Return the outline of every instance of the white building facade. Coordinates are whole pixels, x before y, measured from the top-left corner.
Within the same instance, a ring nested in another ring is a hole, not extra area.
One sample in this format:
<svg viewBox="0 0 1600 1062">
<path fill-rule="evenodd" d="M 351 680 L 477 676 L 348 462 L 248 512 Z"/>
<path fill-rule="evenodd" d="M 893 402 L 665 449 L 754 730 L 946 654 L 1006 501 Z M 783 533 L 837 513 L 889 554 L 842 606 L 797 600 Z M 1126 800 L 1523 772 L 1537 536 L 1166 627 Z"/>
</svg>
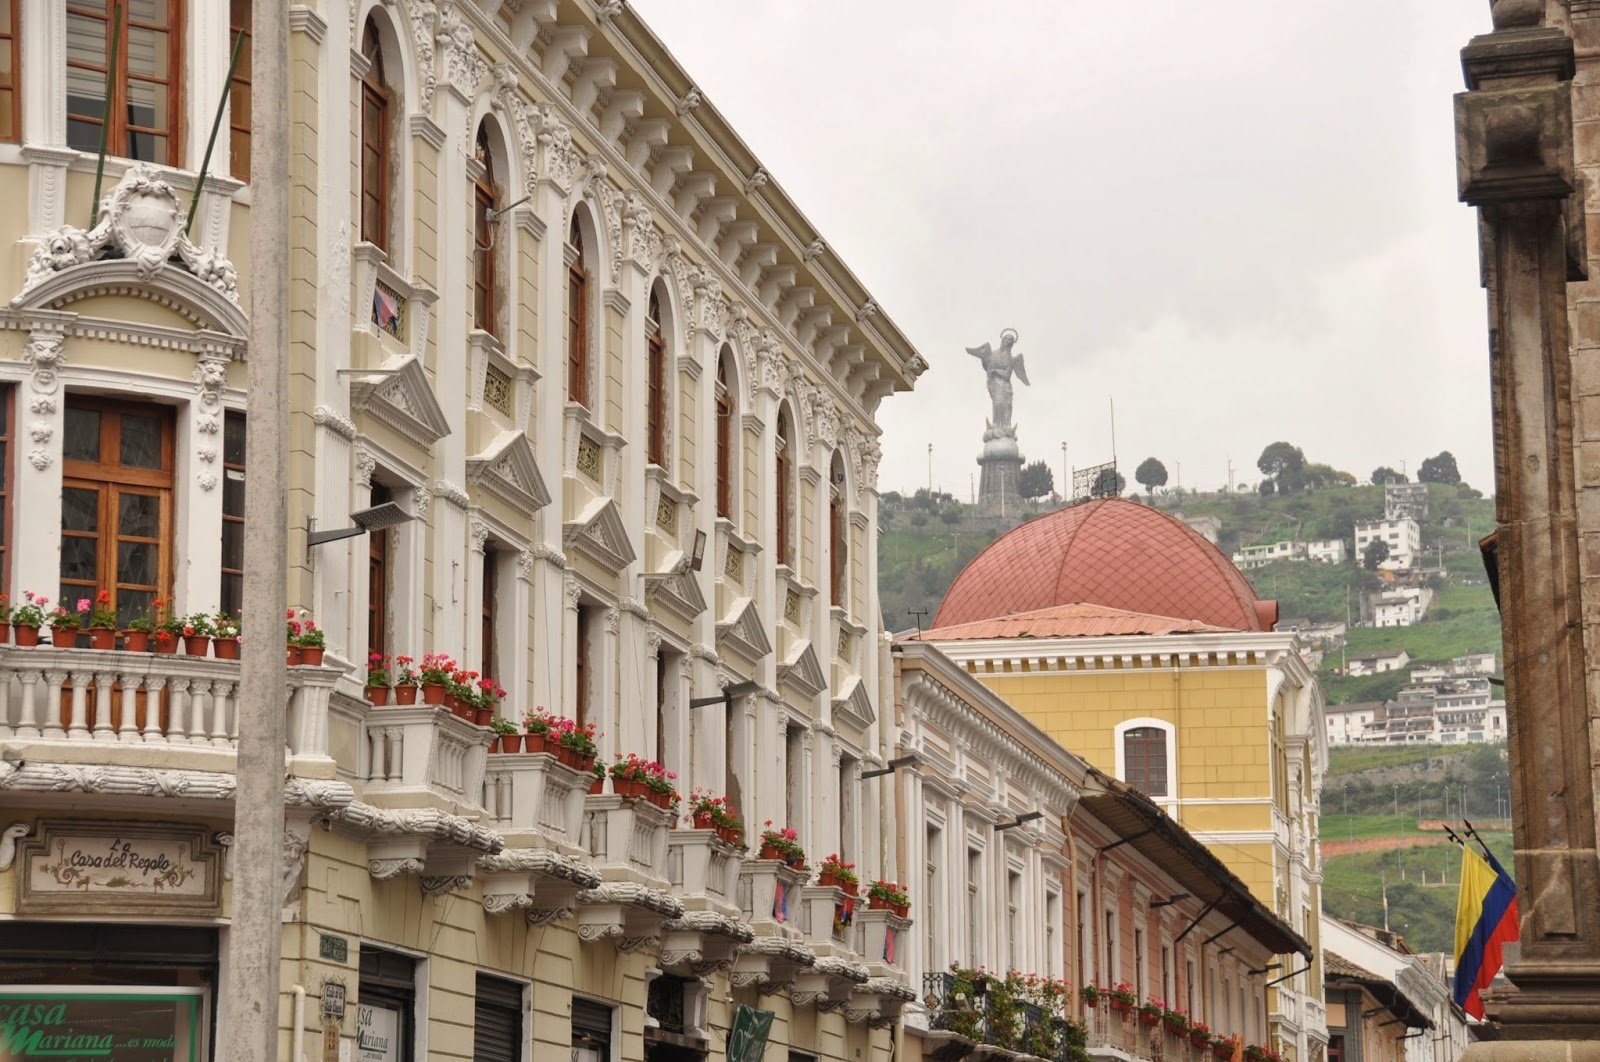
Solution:
<svg viewBox="0 0 1600 1062">
<path fill-rule="evenodd" d="M 1388 557 L 1379 564 L 1380 568 L 1397 571 L 1409 571 L 1418 565 L 1421 551 L 1420 524 L 1410 516 L 1398 518 L 1357 522 L 1354 526 L 1355 556 L 1358 561 L 1362 560 L 1370 543 L 1381 540 L 1388 548 Z"/>
</svg>

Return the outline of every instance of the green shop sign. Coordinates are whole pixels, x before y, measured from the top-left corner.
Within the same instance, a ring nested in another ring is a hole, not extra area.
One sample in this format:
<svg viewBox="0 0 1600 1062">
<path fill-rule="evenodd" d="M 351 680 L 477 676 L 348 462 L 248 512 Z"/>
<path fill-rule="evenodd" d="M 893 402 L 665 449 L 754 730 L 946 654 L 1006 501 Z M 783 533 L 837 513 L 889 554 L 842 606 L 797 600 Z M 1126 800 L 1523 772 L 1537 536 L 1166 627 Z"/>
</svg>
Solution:
<svg viewBox="0 0 1600 1062">
<path fill-rule="evenodd" d="M 0 986 L 0 1062 L 46 1058 L 62 1062 L 96 1059 L 113 1059 L 117 1062 L 201 1062 L 203 990 L 171 988 L 144 989 L 125 985 L 101 988 L 53 986 Z"/>
<path fill-rule="evenodd" d="M 759 1062 L 764 1053 L 774 1019 L 774 1013 L 741 1005 L 738 1009 L 727 1040 L 727 1062 Z"/>
</svg>

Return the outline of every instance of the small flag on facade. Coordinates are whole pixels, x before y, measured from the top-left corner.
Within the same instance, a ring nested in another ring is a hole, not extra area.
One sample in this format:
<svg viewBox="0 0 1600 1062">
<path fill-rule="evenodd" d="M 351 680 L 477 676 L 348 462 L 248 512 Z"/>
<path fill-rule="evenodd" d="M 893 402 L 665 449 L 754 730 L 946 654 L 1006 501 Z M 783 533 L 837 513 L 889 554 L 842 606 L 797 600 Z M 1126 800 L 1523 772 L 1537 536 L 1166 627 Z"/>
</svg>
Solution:
<svg viewBox="0 0 1600 1062">
<path fill-rule="evenodd" d="M 1479 992 L 1491 983 L 1503 965 L 1502 946 L 1519 940 L 1517 889 L 1511 877 L 1486 848 L 1482 856 L 1468 844 L 1464 844 L 1455 933 L 1455 969 L 1453 989 L 1453 1000 L 1474 1018 L 1482 1019 L 1485 1013 Z"/>
<path fill-rule="evenodd" d="M 380 328 L 392 331 L 399 316 L 400 305 L 398 296 L 391 292 L 387 291 L 380 285 L 375 285 L 374 292 L 374 318 Z"/>
</svg>

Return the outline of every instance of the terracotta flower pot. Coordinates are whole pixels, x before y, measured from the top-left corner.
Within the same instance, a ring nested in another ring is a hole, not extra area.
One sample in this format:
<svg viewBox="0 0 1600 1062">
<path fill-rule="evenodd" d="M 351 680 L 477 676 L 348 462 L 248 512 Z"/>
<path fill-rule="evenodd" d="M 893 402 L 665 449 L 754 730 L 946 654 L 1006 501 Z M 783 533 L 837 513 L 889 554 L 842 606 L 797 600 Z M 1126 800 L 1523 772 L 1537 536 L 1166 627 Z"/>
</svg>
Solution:
<svg viewBox="0 0 1600 1062">
<path fill-rule="evenodd" d="M 628 778 L 612 776 L 611 781 L 613 793 L 618 796 L 631 799 L 637 797 L 638 783 Z"/>
<path fill-rule="evenodd" d="M 7 643 L 11 642 L 11 625 L 9 621 L 0 624 L 0 639 Z"/>
<path fill-rule="evenodd" d="M 729 844 L 739 844 L 739 831 L 738 827 L 718 826 L 716 828 L 717 836 L 723 841 Z"/>
<path fill-rule="evenodd" d="M 604 792 L 605 779 L 601 777 L 596 777 L 591 783 L 587 791 L 589 795 L 600 795 Z"/>
<path fill-rule="evenodd" d="M 286 657 L 288 666 L 300 666 L 303 662 L 303 650 L 298 646 L 290 645 L 286 647 Z"/>
<path fill-rule="evenodd" d="M 831 870 L 824 870 L 819 873 L 817 884 L 821 886 L 827 886 L 834 887 L 838 886 L 839 882 L 837 873 Z"/>
<path fill-rule="evenodd" d="M 670 798 L 668 794 L 652 789 L 646 786 L 644 795 L 649 802 L 662 809 L 667 809 L 670 804 Z"/>
<path fill-rule="evenodd" d="M 798 859 L 788 859 L 788 865 L 795 870 L 805 870 L 805 861 L 803 857 Z"/>
<path fill-rule="evenodd" d="M 438 683 L 424 683 L 420 686 L 424 705 L 443 705 L 445 697 L 445 687 Z"/>
<path fill-rule="evenodd" d="M 524 737 L 524 751 L 528 753 L 542 753 L 547 751 L 547 745 L 548 737 L 547 733 L 526 733 Z"/>
<path fill-rule="evenodd" d="M 325 646 L 302 646 L 301 650 L 303 663 L 308 666 L 322 666 L 325 652 Z"/>
<path fill-rule="evenodd" d="M 784 861 L 786 857 L 779 849 L 771 845 L 763 843 L 759 851 L 759 858 L 766 860 Z"/>
<path fill-rule="evenodd" d="M 514 733 L 500 735 L 500 751 L 504 753 L 513 753 L 520 752 L 522 747 L 523 735 Z"/>
<path fill-rule="evenodd" d="M 46 629 L 45 634 L 51 645 L 60 648 L 75 648 L 79 632 L 75 629 L 59 629 L 52 627 Z"/>
<path fill-rule="evenodd" d="M 1112 996 L 1110 1000 L 1111 1010 L 1121 1013 L 1126 1013 L 1131 1010 L 1132 1004 Z"/>
<path fill-rule="evenodd" d="M 887 900 L 877 897 L 869 897 L 868 908 L 871 910 L 892 910 L 893 908 Z"/>
<path fill-rule="evenodd" d="M 364 694 L 367 700 L 375 706 L 386 706 L 389 700 L 390 688 L 383 686 L 369 686 L 364 687 Z"/>
<path fill-rule="evenodd" d="M 575 767 L 579 765 L 580 757 L 577 751 L 565 745 L 557 744 L 554 749 L 556 753 L 558 760 L 565 765 Z"/>
<path fill-rule="evenodd" d="M 710 829 L 714 828 L 714 821 L 711 812 L 694 812 L 692 815 L 692 824 L 694 829 Z"/>
<path fill-rule="evenodd" d="M 1161 1015 L 1147 1012 L 1141 1012 L 1140 1019 L 1143 1024 L 1149 1026 L 1155 1026 L 1161 1022 Z"/>
<path fill-rule="evenodd" d="M 487 727 L 492 724 L 495 713 L 493 707 L 480 707 L 475 709 L 475 719 L 476 725 L 483 727 Z"/>
<path fill-rule="evenodd" d="M 595 754 L 580 754 L 575 765 L 581 770 L 586 771 L 591 771 L 595 762 Z"/>
<path fill-rule="evenodd" d="M 207 635 L 182 635 L 186 656 L 203 657 L 208 655 L 211 638 Z"/>
<path fill-rule="evenodd" d="M 145 652 L 149 651 L 150 632 L 135 630 L 122 631 L 123 650 L 133 652 Z"/>
<path fill-rule="evenodd" d="M 92 627 L 87 629 L 89 648 L 97 650 L 112 650 L 116 648 L 116 639 L 117 633 L 115 629 L 106 627 Z"/>
<path fill-rule="evenodd" d="M 39 627 L 19 624 L 14 626 L 14 644 L 20 647 L 30 647 L 37 646 L 39 642 Z"/>
<path fill-rule="evenodd" d="M 240 659 L 240 639 L 236 637 L 215 637 L 213 641 L 213 653 L 217 659 L 234 660 Z"/>
<path fill-rule="evenodd" d="M 848 897 L 857 897 L 859 894 L 859 883 L 840 880 L 839 886 Z"/>
<path fill-rule="evenodd" d="M 176 653 L 177 645 L 177 637 L 170 632 L 158 631 L 151 634 L 149 643 L 151 652 L 158 654 L 169 655 Z"/>
<path fill-rule="evenodd" d="M 1206 1047 L 1209 1043 L 1209 1034 L 1204 1032 L 1194 1031 L 1190 1031 L 1189 1035 L 1189 1039 L 1192 1046 L 1200 1048 Z"/>
<path fill-rule="evenodd" d="M 418 693 L 418 687 L 413 684 L 404 684 L 393 687 L 393 691 L 395 703 L 403 706 L 415 704 Z"/>
</svg>

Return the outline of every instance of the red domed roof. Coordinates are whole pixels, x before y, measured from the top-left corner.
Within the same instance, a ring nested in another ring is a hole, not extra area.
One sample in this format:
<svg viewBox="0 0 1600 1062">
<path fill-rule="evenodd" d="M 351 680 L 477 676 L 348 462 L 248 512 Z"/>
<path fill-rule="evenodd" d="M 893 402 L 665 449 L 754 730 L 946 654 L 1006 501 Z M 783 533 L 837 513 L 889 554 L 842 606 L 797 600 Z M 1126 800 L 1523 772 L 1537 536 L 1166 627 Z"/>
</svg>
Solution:
<svg viewBox="0 0 1600 1062">
<path fill-rule="evenodd" d="M 1090 603 L 1134 613 L 1193 620 L 1229 630 L 1268 631 L 1276 621 L 1276 603 L 1259 601 L 1247 580 L 1217 548 L 1188 526 L 1154 508 L 1124 499 L 1108 499 L 1070 506 L 1016 527 L 988 547 L 962 570 L 943 599 L 933 626 L 939 628 L 1072 603 Z"/>
</svg>

